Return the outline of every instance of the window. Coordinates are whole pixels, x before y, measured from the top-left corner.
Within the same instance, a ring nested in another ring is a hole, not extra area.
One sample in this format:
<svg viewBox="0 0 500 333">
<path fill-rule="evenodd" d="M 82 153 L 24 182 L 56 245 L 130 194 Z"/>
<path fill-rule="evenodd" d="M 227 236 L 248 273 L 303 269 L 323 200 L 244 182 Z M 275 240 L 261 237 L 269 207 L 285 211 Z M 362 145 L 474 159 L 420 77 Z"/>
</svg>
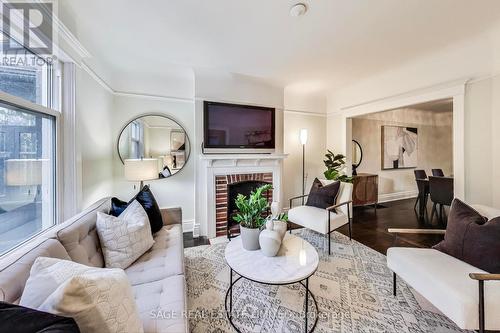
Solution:
<svg viewBox="0 0 500 333">
<path fill-rule="evenodd" d="M 0 65 L 0 91 L 20 98 L 30 103 L 16 102 L 7 95 L 0 98 L 0 255 L 13 248 L 56 223 L 56 179 L 55 175 L 56 165 L 56 113 L 50 109 L 57 109 L 59 102 L 54 96 L 61 96 L 58 90 L 60 79 L 55 70 L 58 64 L 50 64 L 24 48 L 12 54 L 1 54 L 3 59 Z M 2 43 L 10 42 L 8 37 L 0 33 Z"/>
<path fill-rule="evenodd" d="M 0 144 L 4 145 L 4 151 L 0 153 L 0 254 L 43 230 L 55 224 L 55 117 L 2 103 L 0 103 Z M 33 122 L 25 120 L 33 117 Z"/>
</svg>

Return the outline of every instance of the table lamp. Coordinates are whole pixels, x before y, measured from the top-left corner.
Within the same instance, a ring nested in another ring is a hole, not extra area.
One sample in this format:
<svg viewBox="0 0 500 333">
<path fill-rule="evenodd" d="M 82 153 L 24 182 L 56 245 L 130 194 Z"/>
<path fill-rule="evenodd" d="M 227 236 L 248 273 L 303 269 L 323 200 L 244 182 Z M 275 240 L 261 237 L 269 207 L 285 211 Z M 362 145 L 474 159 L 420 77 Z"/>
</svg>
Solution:
<svg viewBox="0 0 500 333">
<path fill-rule="evenodd" d="M 151 180 L 159 178 L 158 164 L 158 160 L 153 158 L 143 158 L 139 159 L 124 159 L 125 173 L 125 178 L 130 181 L 140 181 L 140 189 L 142 189 L 144 184 L 144 180 Z"/>
<path fill-rule="evenodd" d="M 10 159 L 5 161 L 6 179 L 6 185 L 11 186 L 36 186 L 37 188 L 36 194 L 34 200 L 35 202 L 39 201 L 40 197 L 40 186 L 42 183 L 42 162 L 48 160 L 36 159 Z M 30 194 L 31 190 L 28 190 L 28 194 Z"/>
</svg>

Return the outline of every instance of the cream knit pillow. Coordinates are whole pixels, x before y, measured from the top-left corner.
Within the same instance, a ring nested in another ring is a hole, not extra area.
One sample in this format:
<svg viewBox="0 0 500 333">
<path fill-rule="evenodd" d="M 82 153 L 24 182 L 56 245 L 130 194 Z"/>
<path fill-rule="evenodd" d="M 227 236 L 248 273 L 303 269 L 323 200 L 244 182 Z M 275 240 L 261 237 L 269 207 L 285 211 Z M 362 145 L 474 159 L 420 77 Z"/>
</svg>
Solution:
<svg viewBox="0 0 500 333">
<path fill-rule="evenodd" d="M 131 287 L 125 272 L 121 269 L 94 268 L 69 261 L 53 258 L 40 257 L 35 260 L 20 301 L 20 305 L 51 313 L 74 318 L 79 328 L 82 333 L 92 333 L 97 332 L 110 333 L 143 332 L 142 322 L 137 309 Z"/>
<path fill-rule="evenodd" d="M 120 268 L 124 269 L 129 266 L 150 248 L 154 242 L 148 217 L 144 209 L 138 201 L 134 200 L 117 218 L 97 211 L 97 219 L 96 226 L 104 256 L 105 266 L 109 268 Z"/>
</svg>

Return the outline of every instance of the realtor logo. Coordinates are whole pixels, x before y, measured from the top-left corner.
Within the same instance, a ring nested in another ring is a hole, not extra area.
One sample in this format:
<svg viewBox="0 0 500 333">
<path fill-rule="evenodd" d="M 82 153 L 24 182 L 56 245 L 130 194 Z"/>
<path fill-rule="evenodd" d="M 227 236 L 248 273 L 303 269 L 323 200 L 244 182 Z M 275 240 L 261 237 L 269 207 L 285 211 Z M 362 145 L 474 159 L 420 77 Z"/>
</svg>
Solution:
<svg viewBox="0 0 500 333">
<path fill-rule="evenodd" d="M 39 55 L 51 55 L 53 48 L 53 4 L 49 2 L 12 2 L 6 3 L 4 2 L 2 8 L 3 20 L 2 31 L 20 44 L 15 42 L 3 43 L 3 53 L 16 52 L 23 47 L 28 49 Z"/>
</svg>

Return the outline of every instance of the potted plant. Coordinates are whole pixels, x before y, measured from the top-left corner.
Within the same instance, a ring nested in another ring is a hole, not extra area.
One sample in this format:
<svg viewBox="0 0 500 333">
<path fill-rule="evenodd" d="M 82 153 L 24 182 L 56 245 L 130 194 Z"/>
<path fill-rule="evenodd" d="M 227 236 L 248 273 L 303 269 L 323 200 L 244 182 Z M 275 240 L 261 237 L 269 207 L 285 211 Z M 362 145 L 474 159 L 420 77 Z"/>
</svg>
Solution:
<svg viewBox="0 0 500 333">
<path fill-rule="evenodd" d="M 325 178 L 329 180 L 338 180 L 342 182 L 352 183 L 353 179 L 352 177 L 347 176 L 344 172 L 346 162 L 345 160 L 345 156 L 341 154 L 335 154 L 331 151 L 327 149 L 327 154 L 325 154 L 326 160 L 323 161 L 327 169 L 324 173 Z"/>
<path fill-rule="evenodd" d="M 258 188 L 254 191 L 252 191 L 248 198 L 245 195 L 239 194 L 235 200 L 235 203 L 239 211 L 233 216 L 233 220 L 239 223 L 241 236 L 242 240 L 243 248 L 247 250 L 257 250 L 260 248 L 259 241 L 259 235 L 262 227 L 265 223 L 266 219 L 263 215 L 269 207 L 268 200 L 262 194 L 268 190 L 272 189 L 272 185 L 268 184 Z"/>
</svg>

